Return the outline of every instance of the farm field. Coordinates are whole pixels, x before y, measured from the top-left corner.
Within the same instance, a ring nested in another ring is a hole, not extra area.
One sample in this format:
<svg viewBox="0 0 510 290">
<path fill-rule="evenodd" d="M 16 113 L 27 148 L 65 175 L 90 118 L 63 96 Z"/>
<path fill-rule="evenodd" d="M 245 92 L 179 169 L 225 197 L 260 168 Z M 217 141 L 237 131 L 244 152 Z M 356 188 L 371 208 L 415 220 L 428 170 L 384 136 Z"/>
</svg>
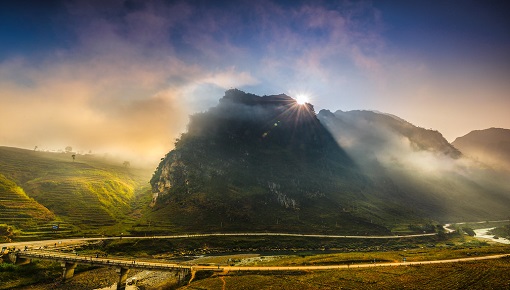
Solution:
<svg viewBox="0 0 510 290">
<path fill-rule="evenodd" d="M 269 273 L 232 274 L 220 275 L 197 280 L 182 289 L 405 289 L 508 289 L 510 285 L 510 258 L 504 258 L 495 260 L 428 265 L 367 268 L 309 272 Z"/>
</svg>

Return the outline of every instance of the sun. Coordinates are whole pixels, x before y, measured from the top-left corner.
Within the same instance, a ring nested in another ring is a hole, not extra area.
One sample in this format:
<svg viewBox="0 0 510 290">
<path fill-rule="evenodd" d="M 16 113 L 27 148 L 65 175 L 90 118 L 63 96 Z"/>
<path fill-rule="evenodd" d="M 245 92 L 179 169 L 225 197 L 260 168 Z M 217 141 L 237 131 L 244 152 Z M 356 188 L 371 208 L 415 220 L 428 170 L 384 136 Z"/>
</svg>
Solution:
<svg viewBox="0 0 510 290">
<path fill-rule="evenodd" d="M 296 100 L 297 104 L 302 105 L 303 105 L 308 102 L 309 102 L 309 97 L 305 95 L 301 94 L 296 96 Z"/>
</svg>

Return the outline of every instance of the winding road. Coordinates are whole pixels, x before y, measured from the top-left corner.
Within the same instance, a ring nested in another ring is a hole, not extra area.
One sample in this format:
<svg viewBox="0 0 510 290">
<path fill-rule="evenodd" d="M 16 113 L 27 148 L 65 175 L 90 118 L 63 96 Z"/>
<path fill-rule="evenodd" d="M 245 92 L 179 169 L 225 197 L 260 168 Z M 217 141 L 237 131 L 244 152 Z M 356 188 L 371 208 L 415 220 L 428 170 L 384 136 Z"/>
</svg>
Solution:
<svg viewBox="0 0 510 290">
<path fill-rule="evenodd" d="M 277 233 L 211 233 L 207 234 L 195 234 L 175 235 L 153 236 L 146 237 L 134 236 L 101 237 L 89 238 L 84 238 L 56 239 L 52 240 L 30 241 L 6 243 L 0 244 L 0 248 L 6 247 L 10 248 L 14 247 L 19 248 L 23 248 L 26 246 L 29 248 L 46 247 L 58 247 L 75 245 L 91 241 L 122 239 L 180 239 L 184 238 L 207 237 L 236 236 L 276 236 L 299 237 L 327 238 L 354 239 L 389 239 L 412 238 L 437 235 L 435 233 L 408 235 L 387 235 L 369 236 L 347 235 L 334 235 L 312 234 Z"/>
</svg>

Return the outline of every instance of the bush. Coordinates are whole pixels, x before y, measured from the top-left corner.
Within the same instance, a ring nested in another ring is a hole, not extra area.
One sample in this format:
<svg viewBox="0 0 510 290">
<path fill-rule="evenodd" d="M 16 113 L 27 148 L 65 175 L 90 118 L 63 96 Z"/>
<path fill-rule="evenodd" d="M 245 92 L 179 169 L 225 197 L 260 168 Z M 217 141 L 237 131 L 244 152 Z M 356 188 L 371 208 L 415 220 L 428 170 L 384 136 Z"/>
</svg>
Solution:
<svg viewBox="0 0 510 290">
<path fill-rule="evenodd" d="M 472 236 L 472 237 L 476 235 L 476 234 L 472 228 L 467 227 L 463 227 L 462 230 L 464 232 L 470 236 Z"/>
</svg>

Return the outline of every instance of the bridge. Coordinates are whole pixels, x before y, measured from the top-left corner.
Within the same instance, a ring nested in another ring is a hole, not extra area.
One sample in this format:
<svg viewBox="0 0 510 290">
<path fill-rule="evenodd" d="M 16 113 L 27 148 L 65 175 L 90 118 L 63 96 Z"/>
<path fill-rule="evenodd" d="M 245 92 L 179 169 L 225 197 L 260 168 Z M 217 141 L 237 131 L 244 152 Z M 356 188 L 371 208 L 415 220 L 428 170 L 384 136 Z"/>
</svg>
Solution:
<svg viewBox="0 0 510 290">
<path fill-rule="evenodd" d="M 349 265 L 347 264 L 331 265 L 293 266 L 238 266 L 216 265 L 190 265 L 160 262 L 132 260 L 117 258 L 82 256 L 72 254 L 49 251 L 34 250 L 20 251 L 8 253 L 12 262 L 19 265 L 29 263 L 33 259 L 43 259 L 56 261 L 60 261 L 63 268 L 63 280 L 73 278 L 75 268 L 79 264 L 94 265 L 104 267 L 115 267 L 119 276 L 117 284 L 117 289 L 125 289 L 128 273 L 130 269 L 140 269 L 158 271 L 169 271 L 176 272 L 180 283 L 190 275 L 190 279 L 188 283 L 193 280 L 197 271 L 212 271 L 220 273 L 252 271 L 299 271 L 322 270 L 334 270 L 372 267 L 405 266 L 445 263 L 454 263 L 510 257 L 509 253 L 485 256 L 439 260 L 408 262 L 372 263 L 358 264 Z"/>
<path fill-rule="evenodd" d="M 172 263 L 153 262 L 115 258 L 83 256 L 73 254 L 56 252 L 33 250 L 27 251 L 19 251 L 9 253 L 8 257 L 13 264 L 21 265 L 30 263 L 32 259 L 39 259 L 56 261 L 60 261 L 63 268 L 63 274 L 62 276 L 64 280 L 72 278 L 74 274 L 74 271 L 78 264 L 82 264 L 116 268 L 117 273 L 119 273 L 119 278 L 117 284 L 117 289 L 124 289 L 125 287 L 129 269 L 139 269 L 159 271 L 168 271 L 177 272 L 179 281 L 181 281 L 193 270 L 195 271 L 191 265 L 183 265 Z M 200 270 L 218 270 L 218 267 L 210 266 L 201 266 Z"/>
</svg>

